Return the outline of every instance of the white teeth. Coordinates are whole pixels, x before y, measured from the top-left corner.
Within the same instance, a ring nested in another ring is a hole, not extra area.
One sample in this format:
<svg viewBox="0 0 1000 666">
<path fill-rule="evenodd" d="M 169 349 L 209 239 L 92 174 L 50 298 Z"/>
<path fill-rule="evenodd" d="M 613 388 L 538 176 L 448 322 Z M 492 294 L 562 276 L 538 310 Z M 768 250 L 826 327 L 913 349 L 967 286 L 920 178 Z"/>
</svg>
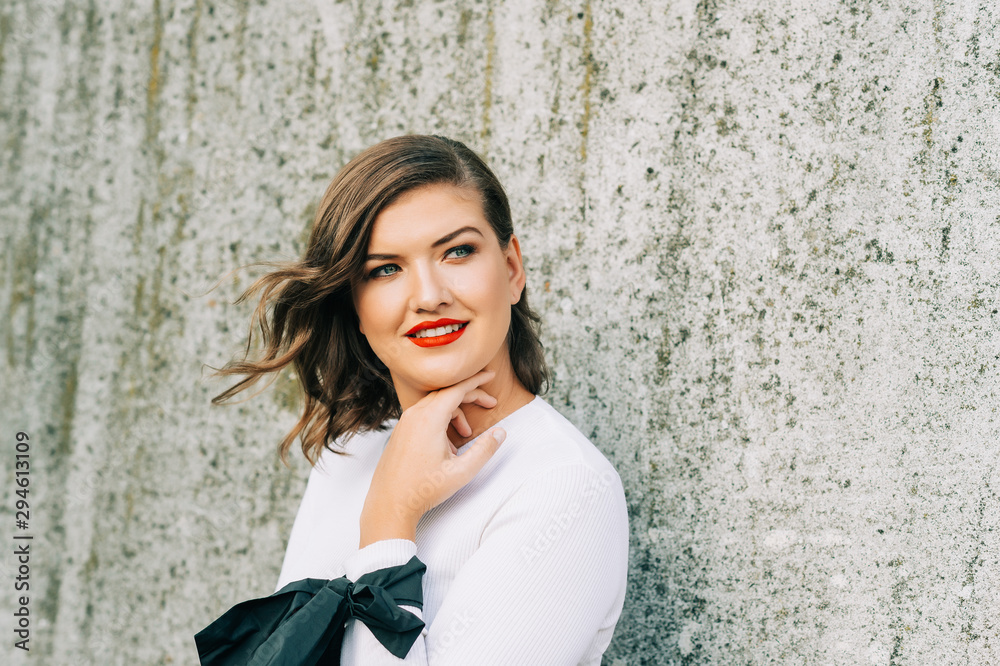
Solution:
<svg viewBox="0 0 1000 666">
<path fill-rule="evenodd" d="M 455 324 L 451 325 L 445 326 L 430 329 L 426 329 L 419 331 L 412 336 L 416 338 L 435 337 L 459 330 L 465 324 Z"/>
</svg>

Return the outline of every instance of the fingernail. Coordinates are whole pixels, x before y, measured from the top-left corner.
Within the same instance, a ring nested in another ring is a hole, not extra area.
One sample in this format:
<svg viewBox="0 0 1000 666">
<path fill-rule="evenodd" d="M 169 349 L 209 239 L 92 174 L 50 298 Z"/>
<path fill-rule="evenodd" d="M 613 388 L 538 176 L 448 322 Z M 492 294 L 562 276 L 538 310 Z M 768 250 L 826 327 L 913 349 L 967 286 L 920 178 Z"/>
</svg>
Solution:
<svg viewBox="0 0 1000 666">
<path fill-rule="evenodd" d="M 501 428 L 496 428 L 493 432 L 493 436 L 497 443 L 501 443 L 505 440 L 507 433 Z"/>
</svg>

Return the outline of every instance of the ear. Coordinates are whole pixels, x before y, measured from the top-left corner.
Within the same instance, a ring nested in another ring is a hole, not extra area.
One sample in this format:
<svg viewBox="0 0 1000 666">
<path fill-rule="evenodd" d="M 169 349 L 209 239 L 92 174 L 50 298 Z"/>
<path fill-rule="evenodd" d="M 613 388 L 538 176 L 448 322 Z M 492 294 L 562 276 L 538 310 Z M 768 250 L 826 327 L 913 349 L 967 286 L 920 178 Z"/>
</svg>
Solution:
<svg viewBox="0 0 1000 666">
<path fill-rule="evenodd" d="M 507 266 L 511 304 L 516 304 L 520 300 L 526 281 L 526 275 L 524 270 L 521 252 L 517 236 L 511 235 L 505 252 L 506 266 Z"/>
</svg>

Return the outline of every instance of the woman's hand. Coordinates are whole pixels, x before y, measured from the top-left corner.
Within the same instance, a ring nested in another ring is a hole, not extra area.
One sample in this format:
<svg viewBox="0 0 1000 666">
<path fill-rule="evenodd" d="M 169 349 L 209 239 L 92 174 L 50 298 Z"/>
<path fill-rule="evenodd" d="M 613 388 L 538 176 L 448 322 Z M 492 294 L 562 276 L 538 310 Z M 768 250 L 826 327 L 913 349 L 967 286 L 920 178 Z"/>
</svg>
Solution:
<svg viewBox="0 0 1000 666">
<path fill-rule="evenodd" d="M 484 432 L 460 457 L 446 434 L 450 423 L 463 438 L 473 434 L 460 405 L 474 403 L 488 409 L 496 406 L 498 400 L 478 387 L 494 377 L 493 371 L 483 371 L 454 385 L 428 394 L 403 412 L 377 464 L 361 515 L 360 525 L 361 531 L 360 548 L 380 540 L 400 538 L 414 540 L 417 521 L 429 510 L 447 499 L 472 479 L 498 449 L 506 434 L 501 428 Z"/>
</svg>

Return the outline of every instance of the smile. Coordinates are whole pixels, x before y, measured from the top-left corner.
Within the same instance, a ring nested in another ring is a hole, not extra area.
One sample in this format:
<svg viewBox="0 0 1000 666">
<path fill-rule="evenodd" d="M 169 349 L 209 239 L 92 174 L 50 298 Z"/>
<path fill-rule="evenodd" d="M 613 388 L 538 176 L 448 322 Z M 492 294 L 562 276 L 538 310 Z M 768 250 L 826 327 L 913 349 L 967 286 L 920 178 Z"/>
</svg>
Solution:
<svg viewBox="0 0 1000 666">
<path fill-rule="evenodd" d="M 426 328 L 406 336 L 416 345 L 422 347 L 431 347 L 445 345 L 455 341 L 463 334 L 467 326 L 468 322 L 445 325 L 433 328 Z"/>
<path fill-rule="evenodd" d="M 465 324 L 454 324 L 450 325 L 433 328 L 424 329 L 415 333 L 413 337 L 419 338 L 436 337 L 459 330 L 465 326 Z"/>
</svg>

